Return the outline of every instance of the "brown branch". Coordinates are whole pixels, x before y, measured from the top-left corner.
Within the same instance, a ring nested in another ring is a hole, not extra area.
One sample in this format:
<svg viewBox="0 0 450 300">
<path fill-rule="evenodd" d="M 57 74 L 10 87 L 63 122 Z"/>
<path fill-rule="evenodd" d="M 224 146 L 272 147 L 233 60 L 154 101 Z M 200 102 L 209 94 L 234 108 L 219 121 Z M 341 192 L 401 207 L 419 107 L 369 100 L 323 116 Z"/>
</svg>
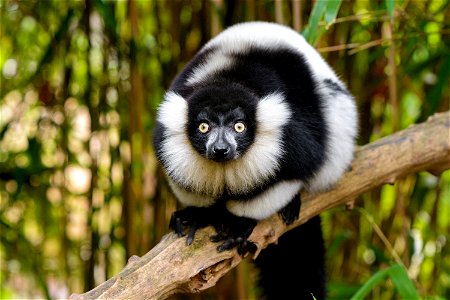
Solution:
<svg viewBox="0 0 450 300">
<path fill-rule="evenodd" d="M 312 217 L 329 208 L 352 201 L 361 194 L 383 184 L 390 183 L 408 174 L 423 171 L 429 171 L 436 175 L 450 168 L 450 141 L 449 137 L 450 121 L 450 111 L 434 115 L 426 122 L 412 127 L 359 148 L 351 169 L 332 190 L 314 196 L 303 195 L 301 214 L 299 220 L 287 228 L 277 215 L 259 223 L 250 237 L 260 250 L 278 239 L 284 232 L 305 222 Z M 206 228 L 197 232 L 194 244 L 186 247 L 185 238 L 178 238 L 172 233 L 166 234 L 158 245 L 142 257 L 131 257 L 126 267 L 117 275 L 87 293 L 71 296 L 72 299 L 116 299 L 163 299 L 174 293 L 181 292 L 198 292 L 214 285 L 218 279 L 240 262 L 242 258 L 235 251 L 217 252 L 215 244 L 208 240 L 213 233 L 213 228 Z"/>
</svg>

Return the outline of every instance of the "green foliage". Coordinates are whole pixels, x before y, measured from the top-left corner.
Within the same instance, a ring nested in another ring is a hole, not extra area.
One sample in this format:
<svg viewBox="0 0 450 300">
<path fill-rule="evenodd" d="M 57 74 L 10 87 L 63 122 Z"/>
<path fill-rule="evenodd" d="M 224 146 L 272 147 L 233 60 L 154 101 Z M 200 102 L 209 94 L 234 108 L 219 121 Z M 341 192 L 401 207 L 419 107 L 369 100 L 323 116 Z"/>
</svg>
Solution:
<svg viewBox="0 0 450 300">
<path fill-rule="evenodd" d="M 342 2 L 342 0 L 319 0 L 316 1 L 309 18 L 309 22 L 302 33 L 307 40 L 309 42 L 314 45 L 325 31 L 335 20 Z M 325 19 L 325 28 L 319 25 L 320 20 Z"/>
<path fill-rule="evenodd" d="M 385 4 L 389 17 L 391 17 L 391 19 L 394 15 L 395 5 L 395 0 L 385 0 Z"/>
<path fill-rule="evenodd" d="M 417 293 L 413 283 L 410 279 L 404 267 L 398 264 L 394 264 L 386 269 L 377 271 L 370 279 L 366 281 L 363 285 L 353 296 L 351 300 L 363 299 L 373 290 L 375 286 L 390 277 L 399 294 L 402 299 L 420 299 Z"/>
<path fill-rule="evenodd" d="M 0 174 L 0 298 L 66 298 L 71 293 L 89 289 L 118 273 L 131 255 L 141 255 L 154 246 L 167 231 L 167 222 L 176 204 L 157 167 L 151 146 L 151 136 L 157 106 L 176 73 L 210 37 L 218 33 L 222 26 L 253 19 L 271 21 L 275 20 L 290 25 L 298 21 L 292 11 L 295 3 L 288 1 L 239 1 L 233 6 L 226 1 L 215 2 L 198 0 L 182 1 L 25 1 L 3 0 L 0 4 Z M 301 1 L 300 12 L 305 37 L 318 48 L 355 95 L 360 111 L 360 143 L 364 144 L 426 119 L 435 112 L 448 110 L 450 70 L 450 5 L 448 0 L 409 1 L 319 1 Z M 360 208 L 350 211 L 337 208 L 322 214 L 327 247 L 330 285 L 329 299 L 359 298 L 362 294 L 371 299 L 445 299 L 450 293 L 450 253 L 449 248 L 450 212 L 450 170 L 438 175 L 426 173 L 413 174 L 363 195 L 355 202 Z M 244 264 L 220 282 L 217 287 L 197 298 L 255 298 L 256 292 L 252 285 L 253 270 L 249 264 Z"/>
</svg>

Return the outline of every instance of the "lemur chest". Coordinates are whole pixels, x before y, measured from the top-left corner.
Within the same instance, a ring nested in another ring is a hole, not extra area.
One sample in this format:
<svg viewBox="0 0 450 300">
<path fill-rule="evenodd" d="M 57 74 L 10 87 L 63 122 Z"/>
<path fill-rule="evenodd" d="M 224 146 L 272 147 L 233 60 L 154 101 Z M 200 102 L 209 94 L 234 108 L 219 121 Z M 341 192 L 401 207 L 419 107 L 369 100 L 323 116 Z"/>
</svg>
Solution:
<svg viewBox="0 0 450 300">
<path fill-rule="evenodd" d="M 258 163 L 252 160 L 246 159 L 232 161 L 225 164 L 214 163 L 204 159 L 199 159 L 195 161 L 184 159 L 177 167 L 167 168 L 167 173 L 172 180 L 180 186 L 194 193 L 217 199 L 227 195 L 234 197 L 247 197 L 274 180 L 277 176 L 278 168 L 275 164 L 269 168 L 263 163 Z"/>
<path fill-rule="evenodd" d="M 266 185 L 271 181 L 271 178 L 255 178 L 241 173 L 227 172 L 225 171 L 213 174 L 207 172 L 194 174 L 188 178 L 185 177 L 183 181 L 179 183 L 187 189 L 193 192 L 217 199 L 243 198 L 242 199 L 248 198 L 257 193 L 263 190 Z"/>
</svg>

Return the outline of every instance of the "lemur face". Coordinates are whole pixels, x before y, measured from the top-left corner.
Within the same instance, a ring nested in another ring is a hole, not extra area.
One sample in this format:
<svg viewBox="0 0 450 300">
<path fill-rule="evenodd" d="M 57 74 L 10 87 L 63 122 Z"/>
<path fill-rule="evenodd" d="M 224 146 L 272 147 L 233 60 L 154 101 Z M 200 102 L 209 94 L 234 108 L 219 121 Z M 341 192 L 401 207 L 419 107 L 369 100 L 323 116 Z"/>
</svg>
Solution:
<svg viewBox="0 0 450 300">
<path fill-rule="evenodd" d="M 196 129 L 191 136 L 191 140 L 196 150 L 207 158 L 219 162 L 225 162 L 229 160 L 237 159 L 248 147 L 252 141 L 247 124 L 248 119 L 241 108 L 237 107 L 227 112 L 219 113 L 213 108 L 207 107 L 196 116 L 193 128 L 196 124 Z"/>
<path fill-rule="evenodd" d="M 247 92 L 238 91 L 234 89 L 223 90 L 217 87 L 213 89 L 207 88 L 195 94 L 188 101 L 196 104 L 189 107 L 189 114 L 188 135 L 193 146 L 201 155 L 210 160 L 221 163 L 237 159 L 249 148 L 254 139 L 256 123 L 255 118 L 255 105 L 257 98 Z"/>
</svg>

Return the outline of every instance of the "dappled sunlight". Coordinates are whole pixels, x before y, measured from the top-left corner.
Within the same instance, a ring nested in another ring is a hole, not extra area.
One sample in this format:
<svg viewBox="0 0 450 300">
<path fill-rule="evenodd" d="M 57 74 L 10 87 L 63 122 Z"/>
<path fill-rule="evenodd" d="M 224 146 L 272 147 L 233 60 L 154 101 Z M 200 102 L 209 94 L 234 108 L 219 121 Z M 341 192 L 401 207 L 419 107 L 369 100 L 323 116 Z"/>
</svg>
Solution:
<svg viewBox="0 0 450 300">
<path fill-rule="evenodd" d="M 65 187 L 72 193 L 77 194 L 82 194 L 88 192 L 90 188 L 91 178 L 91 170 L 75 165 L 70 165 L 65 168 L 65 177 L 66 183 Z"/>
</svg>

